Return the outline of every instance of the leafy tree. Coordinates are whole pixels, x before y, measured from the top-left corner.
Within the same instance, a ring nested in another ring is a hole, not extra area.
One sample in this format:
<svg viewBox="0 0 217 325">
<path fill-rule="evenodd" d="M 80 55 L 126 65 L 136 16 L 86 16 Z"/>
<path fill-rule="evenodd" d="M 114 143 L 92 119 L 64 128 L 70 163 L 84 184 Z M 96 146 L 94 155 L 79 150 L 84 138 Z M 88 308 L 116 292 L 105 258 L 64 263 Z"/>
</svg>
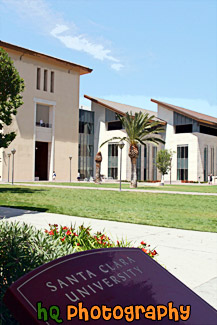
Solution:
<svg viewBox="0 0 217 325">
<path fill-rule="evenodd" d="M 17 114 L 17 109 L 23 104 L 21 92 L 25 91 L 24 90 L 24 80 L 20 77 L 18 72 L 14 66 L 12 61 L 8 54 L 4 49 L 0 48 L 0 147 L 7 148 L 11 142 L 16 138 L 16 132 L 4 133 L 4 126 L 9 126 L 12 122 L 13 116 Z"/>
<path fill-rule="evenodd" d="M 157 155 L 156 164 L 157 167 L 161 173 L 164 179 L 164 175 L 168 173 L 171 167 L 171 161 L 173 153 L 171 150 L 163 149 L 165 150 L 160 150 Z"/>
<path fill-rule="evenodd" d="M 128 111 L 124 117 L 118 116 L 128 136 L 120 137 L 114 137 L 102 143 L 100 147 L 101 147 L 106 143 L 110 141 L 115 140 L 126 141 L 129 145 L 129 152 L 128 154 L 131 160 L 131 187 L 136 188 L 137 186 L 137 178 L 136 165 L 137 159 L 139 155 L 139 151 L 138 144 L 146 145 L 146 142 L 152 142 L 157 144 L 162 143 L 166 143 L 162 139 L 155 136 L 157 135 L 164 131 L 164 130 L 158 121 L 154 121 L 155 116 L 149 116 L 148 113 L 145 114 L 141 112 L 135 114 L 135 116 L 133 116 L 131 111 L 129 115 Z"/>
</svg>

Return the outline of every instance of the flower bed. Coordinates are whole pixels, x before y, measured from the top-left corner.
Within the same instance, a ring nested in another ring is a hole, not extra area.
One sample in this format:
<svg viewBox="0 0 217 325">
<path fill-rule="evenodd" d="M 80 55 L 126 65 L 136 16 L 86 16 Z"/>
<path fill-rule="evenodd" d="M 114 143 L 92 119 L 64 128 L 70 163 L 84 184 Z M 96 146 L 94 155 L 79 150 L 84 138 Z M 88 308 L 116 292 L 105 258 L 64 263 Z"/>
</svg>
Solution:
<svg viewBox="0 0 217 325">
<path fill-rule="evenodd" d="M 60 257 L 68 255 L 76 252 L 94 249 L 114 247 L 132 247 L 131 243 L 125 240 L 113 241 L 105 234 L 98 232 L 91 234 L 91 228 L 82 225 L 76 228 L 74 227 L 64 227 L 56 225 L 49 225 L 50 229 L 43 231 L 23 223 L 14 222 L 14 223 L 3 220 L 0 223 L 0 289 L 0 320 L 2 324 L 18 324 L 13 318 L 8 310 L 2 302 L 3 297 L 8 287 L 19 278 L 30 271 L 43 264 L 51 261 Z M 143 240 L 138 247 L 151 257 L 154 258 L 157 254 L 156 250 L 151 250 L 149 244 L 148 246 Z"/>
<path fill-rule="evenodd" d="M 91 234 L 91 227 L 85 227 L 82 225 L 75 229 L 75 227 L 58 226 L 57 223 L 53 225 L 49 224 L 50 230 L 45 229 L 45 234 L 54 240 L 59 240 L 59 244 L 66 245 L 71 245 L 77 252 L 86 250 L 103 248 L 118 247 L 132 247 L 131 243 L 123 240 L 118 240 L 115 242 L 111 240 L 108 236 L 101 232 L 98 232 L 94 234 Z M 153 258 L 157 254 L 156 250 L 151 250 L 149 244 L 148 246 L 143 240 L 138 247 L 151 257 Z"/>
</svg>

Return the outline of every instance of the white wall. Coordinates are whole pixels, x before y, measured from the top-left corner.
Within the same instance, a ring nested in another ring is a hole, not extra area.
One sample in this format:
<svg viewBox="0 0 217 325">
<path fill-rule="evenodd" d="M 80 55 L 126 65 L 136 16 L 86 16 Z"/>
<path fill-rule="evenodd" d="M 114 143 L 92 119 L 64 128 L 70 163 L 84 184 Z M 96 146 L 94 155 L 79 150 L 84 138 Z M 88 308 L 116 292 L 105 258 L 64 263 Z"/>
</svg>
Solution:
<svg viewBox="0 0 217 325">
<path fill-rule="evenodd" d="M 198 176 L 200 176 L 202 181 L 204 179 L 203 174 L 204 176 L 204 149 L 207 145 L 208 149 L 208 174 L 212 173 L 211 172 L 211 148 L 214 148 L 214 174 L 216 177 L 217 173 L 217 137 L 205 134 L 199 133 L 197 133 L 199 145 L 198 158 Z"/>
<path fill-rule="evenodd" d="M 214 171 L 217 176 L 217 137 L 196 132 L 194 133 L 182 133 L 176 134 L 173 124 L 173 112 L 158 104 L 158 117 L 167 122 L 166 128 L 166 132 L 161 135 L 165 140 L 165 146 L 161 145 L 158 146 L 158 150 L 163 148 L 174 151 L 173 152 L 171 176 L 172 181 L 177 181 L 177 146 L 188 145 L 188 181 L 198 181 L 200 175 L 200 180 L 203 181 L 204 157 L 204 147 L 208 145 L 208 174 L 211 173 L 211 147 L 214 148 Z M 114 137 L 122 137 L 126 135 L 125 130 L 117 130 L 107 131 L 105 120 L 105 108 L 101 105 L 92 102 L 92 106 L 91 110 L 95 112 L 95 125 L 94 144 L 95 156 L 100 145 L 105 141 Z M 131 162 L 128 155 L 129 145 L 127 143 L 122 152 L 122 179 L 131 180 Z M 108 142 L 100 150 L 102 154 L 101 174 L 108 176 Z M 149 170 L 147 173 L 147 179 L 152 180 L 153 178 L 153 159 L 152 152 L 153 144 L 147 142 L 147 146 L 149 157 Z M 144 148 L 142 148 L 141 155 L 141 177 L 143 180 L 144 170 Z M 119 172 L 120 170 L 120 150 L 119 148 L 118 157 L 118 179 L 120 176 Z M 165 176 L 165 181 L 170 181 L 170 173 Z M 161 177 L 159 171 L 158 170 L 157 177 L 158 181 Z M 118 140 L 113 140 L 112 143 L 118 143 Z M 95 172 L 95 163 L 94 165 L 94 174 Z"/>
<path fill-rule="evenodd" d="M 100 145 L 105 141 L 110 139 L 113 137 L 123 137 L 126 135 L 125 131 L 117 130 L 107 131 L 107 128 L 105 120 L 105 107 L 102 106 L 96 103 L 92 102 L 91 110 L 95 112 L 94 129 L 94 157 L 99 150 L 101 151 L 102 157 L 101 170 L 101 174 L 108 177 L 108 143 L 103 146 L 99 149 Z M 122 150 L 122 180 L 127 180 L 127 166 L 129 163 L 130 158 L 128 156 L 128 146 L 125 142 L 125 146 Z M 120 175 L 120 148 L 118 154 L 118 179 Z M 110 143 L 118 143 L 120 140 L 114 140 L 109 142 Z M 95 174 L 95 162 L 94 164 L 94 176 Z"/>
<path fill-rule="evenodd" d="M 177 180 L 177 145 L 188 145 L 188 181 L 198 181 L 200 175 L 200 180 L 203 181 L 204 159 L 204 147 L 208 145 L 208 174 L 211 173 L 211 147 L 215 148 L 214 149 L 214 162 L 215 174 L 217 174 L 217 137 L 209 135 L 196 132 L 194 133 L 185 133 L 175 134 L 175 130 L 173 124 L 173 111 L 169 110 L 162 106 L 158 104 L 158 117 L 166 121 L 167 121 L 166 132 L 165 145 L 165 149 L 171 150 L 176 152 L 173 156 L 172 163 L 172 182 Z M 165 180 L 169 182 L 169 175 L 165 175 Z"/>
<path fill-rule="evenodd" d="M 113 137 L 122 137 L 126 136 L 126 132 L 123 130 L 117 130 L 107 131 L 107 126 L 105 120 L 105 107 L 99 104 L 92 102 L 91 110 L 95 112 L 94 131 L 94 157 L 99 150 L 100 150 L 102 155 L 101 174 L 108 177 L 108 143 L 104 145 L 101 149 L 98 148 L 103 142 L 112 138 Z M 122 180 L 131 180 L 131 161 L 128 155 L 129 149 L 129 144 L 125 142 L 125 146 L 122 150 L 122 177 L 121 175 Z M 153 144 L 147 143 L 148 150 L 149 154 L 149 177 L 148 179 L 152 180 L 152 171 L 153 167 L 152 158 L 152 150 Z M 144 174 L 144 149 L 142 146 L 141 157 L 141 178 Z M 120 148 L 118 151 L 118 180 L 120 177 Z M 118 143 L 120 140 L 115 140 L 108 142 L 111 143 Z M 157 179 L 160 180 L 161 176 L 159 172 L 157 172 Z M 95 162 L 94 164 L 94 175 L 95 173 Z M 162 146 L 158 146 L 159 151 Z"/>
</svg>

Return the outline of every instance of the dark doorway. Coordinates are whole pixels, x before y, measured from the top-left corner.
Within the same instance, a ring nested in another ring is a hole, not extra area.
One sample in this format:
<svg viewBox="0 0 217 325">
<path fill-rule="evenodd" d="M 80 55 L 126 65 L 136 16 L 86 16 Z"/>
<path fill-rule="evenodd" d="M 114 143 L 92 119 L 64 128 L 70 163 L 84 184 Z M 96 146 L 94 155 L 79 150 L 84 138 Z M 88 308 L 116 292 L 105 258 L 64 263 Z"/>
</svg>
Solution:
<svg viewBox="0 0 217 325">
<path fill-rule="evenodd" d="M 36 142 L 35 149 L 35 177 L 39 177 L 39 180 L 48 180 L 48 143 L 46 142 Z"/>
</svg>

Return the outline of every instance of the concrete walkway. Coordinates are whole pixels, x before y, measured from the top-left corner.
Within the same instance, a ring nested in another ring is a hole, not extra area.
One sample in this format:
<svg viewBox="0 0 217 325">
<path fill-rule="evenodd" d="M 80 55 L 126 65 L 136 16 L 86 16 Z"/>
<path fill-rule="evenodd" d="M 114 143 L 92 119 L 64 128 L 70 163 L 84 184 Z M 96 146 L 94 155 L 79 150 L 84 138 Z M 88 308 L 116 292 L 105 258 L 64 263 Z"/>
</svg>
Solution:
<svg viewBox="0 0 217 325">
<path fill-rule="evenodd" d="M 14 185 L 24 186 L 28 186 L 28 187 L 32 186 L 37 187 L 45 187 L 58 188 L 77 189 L 99 190 L 110 191 L 119 191 L 119 188 L 97 187 L 77 186 L 71 186 L 59 185 L 55 185 L 33 184 L 35 183 L 29 184 L 21 183 L 17 183 Z M 217 193 L 211 193 L 191 192 L 172 191 L 158 190 L 149 190 L 131 189 L 122 189 L 123 192 L 132 192 L 151 193 L 170 194 L 192 195 L 207 196 L 217 196 Z M 6 183 L 4 184 L 9 184 L 7 183 Z"/>
<path fill-rule="evenodd" d="M 40 229 L 48 228 L 49 223 L 55 223 L 68 226 L 72 224 L 89 226 L 90 225 L 94 231 L 103 231 L 114 240 L 123 238 L 138 244 L 143 240 L 152 246 L 150 248 L 155 248 L 159 254 L 157 261 L 162 265 L 170 272 L 215 308 L 217 309 L 217 233 L 200 232 L 185 230 L 140 225 L 110 221 L 77 217 L 55 214 L 2 207 L 0 207 L 0 216 L 6 218 L 11 221 L 17 220 L 31 224 Z"/>
</svg>

